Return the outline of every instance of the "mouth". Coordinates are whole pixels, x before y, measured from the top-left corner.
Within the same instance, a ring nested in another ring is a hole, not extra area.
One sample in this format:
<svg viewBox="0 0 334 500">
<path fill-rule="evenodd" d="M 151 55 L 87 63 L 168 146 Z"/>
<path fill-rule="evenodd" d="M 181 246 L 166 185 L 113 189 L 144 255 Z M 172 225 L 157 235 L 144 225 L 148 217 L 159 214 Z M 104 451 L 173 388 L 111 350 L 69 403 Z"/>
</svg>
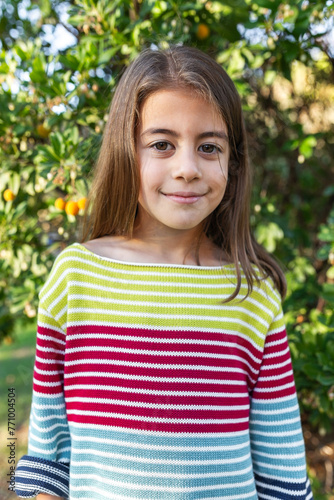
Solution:
<svg viewBox="0 0 334 500">
<path fill-rule="evenodd" d="M 172 193 L 162 193 L 164 196 L 172 201 L 183 204 L 190 204 L 195 203 L 201 198 L 205 195 L 204 194 L 193 192 L 174 192 Z"/>
</svg>

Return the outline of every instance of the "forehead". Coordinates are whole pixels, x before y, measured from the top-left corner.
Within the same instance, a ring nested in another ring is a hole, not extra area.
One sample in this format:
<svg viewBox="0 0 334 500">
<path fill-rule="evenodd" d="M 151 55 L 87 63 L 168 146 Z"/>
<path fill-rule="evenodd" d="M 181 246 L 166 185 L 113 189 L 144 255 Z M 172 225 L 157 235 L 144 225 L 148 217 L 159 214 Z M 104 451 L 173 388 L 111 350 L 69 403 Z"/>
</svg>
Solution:
<svg viewBox="0 0 334 500">
<path fill-rule="evenodd" d="M 171 89 L 161 90 L 149 95 L 142 105 L 140 111 L 140 122 L 141 128 L 164 126 L 169 129 L 171 125 L 178 128 L 189 128 L 199 130 L 208 128 L 213 130 L 218 129 L 222 130 L 227 134 L 227 127 L 222 117 L 218 112 L 215 106 L 192 89 L 184 88 L 186 89 Z"/>
</svg>

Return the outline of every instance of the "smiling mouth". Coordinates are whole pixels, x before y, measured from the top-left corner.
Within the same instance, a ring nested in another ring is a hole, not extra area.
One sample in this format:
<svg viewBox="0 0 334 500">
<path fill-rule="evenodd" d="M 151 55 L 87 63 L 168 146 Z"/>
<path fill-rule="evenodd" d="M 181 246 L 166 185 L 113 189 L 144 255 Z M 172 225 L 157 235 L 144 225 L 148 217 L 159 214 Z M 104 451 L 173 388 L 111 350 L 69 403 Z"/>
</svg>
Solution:
<svg viewBox="0 0 334 500">
<path fill-rule="evenodd" d="M 191 192 L 175 192 L 173 193 L 162 193 L 164 196 L 172 201 L 183 204 L 191 204 L 196 202 L 205 195 L 203 194 Z"/>
</svg>

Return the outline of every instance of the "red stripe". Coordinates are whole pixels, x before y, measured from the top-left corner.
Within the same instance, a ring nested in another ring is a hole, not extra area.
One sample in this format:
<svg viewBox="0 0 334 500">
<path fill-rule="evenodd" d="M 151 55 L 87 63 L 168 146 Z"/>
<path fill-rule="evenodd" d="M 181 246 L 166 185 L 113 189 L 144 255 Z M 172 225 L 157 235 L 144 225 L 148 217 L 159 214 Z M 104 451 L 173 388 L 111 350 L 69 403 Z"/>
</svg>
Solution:
<svg viewBox="0 0 334 500">
<path fill-rule="evenodd" d="M 33 388 L 37 393 L 46 394 L 63 394 L 63 388 L 60 384 L 60 386 L 53 387 L 55 386 L 49 387 L 51 386 L 41 386 L 34 382 L 33 384 Z"/>
<path fill-rule="evenodd" d="M 66 340 L 66 335 L 65 337 L 64 333 L 61 333 L 51 327 L 45 327 L 38 324 L 37 327 L 37 334 L 42 334 L 40 335 L 50 336 L 56 339 L 58 339 L 64 341 Z M 37 336 L 37 342 L 38 340 L 42 341 L 42 339 L 39 339 L 38 335 Z M 45 341 L 48 342 L 50 342 L 50 340 Z"/>
<path fill-rule="evenodd" d="M 178 420 L 182 421 L 184 419 L 197 419 L 201 420 L 208 419 L 214 419 L 212 420 L 223 419 L 233 421 L 234 419 L 249 418 L 249 410 L 236 410 L 232 413 L 228 410 L 208 410 L 199 408 L 197 409 L 165 409 L 157 407 L 156 408 L 138 407 L 117 404 L 109 403 L 70 402 L 66 401 L 66 406 L 67 410 L 76 410 L 80 413 L 82 411 L 89 411 L 105 413 L 107 418 L 111 414 L 119 414 L 122 420 L 122 415 L 150 418 L 165 418 Z"/>
<path fill-rule="evenodd" d="M 296 394 L 295 386 L 291 386 L 293 387 L 282 389 L 278 388 L 273 391 L 269 392 L 257 392 L 256 389 L 253 392 L 252 398 L 256 399 L 267 400 L 272 400 L 289 396 Z"/>
<path fill-rule="evenodd" d="M 183 344 L 174 344 L 172 340 L 189 341 L 225 342 L 231 345 L 223 346 L 212 346 L 215 353 L 223 348 L 236 348 L 240 345 L 245 347 L 249 350 L 251 354 L 258 358 L 261 358 L 261 350 L 254 347 L 252 343 L 248 340 L 246 335 L 241 337 L 223 332 L 219 333 L 215 332 L 203 332 L 184 330 L 173 331 L 169 330 L 155 330 L 135 328 L 126 328 L 114 326 L 102 326 L 86 325 L 88 326 L 72 327 L 68 327 L 66 339 L 68 348 L 77 347 L 81 345 L 90 346 L 88 345 L 105 346 L 116 345 L 115 342 L 124 342 L 127 344 L 141 342 L 140 340 L 117 340 L 105 338 L 99 338 L 98 334 L 111 335 L 119 335 L 142 338 L 142 337 L 155 339 L 170 340 L 171 342 L 159 344 L 159 350 L 167 350 L 170 345 L 174 346 Z M 192 344 L 190 349 L 204 352 L 202 350 L 210 346 L 205 345 Z M 151 350 L 154 348 L 155 343 L 143 342 L 143 345 L 149 345 Z M 96 334 L 96 337 L 90 338 L 85 337 L 85 334 Z M 184 349 L 189 350 L 189 344 L 184 344 Z M 73 335 L 80 335 L 80 338 L 72 339 Z"/>
<path fill-rule="evenodd" d="M 222 424 L 201 424 L 177 423 L 144 422 L 133 420 L 124 420 L 110 417 L 86 416 L 70 414 L 72 415 L 68 415 L 68 420 L 73 422 L 86 423 L 97 425 L 112 426 L 123 428 L 139 430 L 154 431 L 177 433 L 211 433 L 234 432 L 247 430 L 249 426 L 247 422 Z"/>
<path fill-rule="evenodd" d="M 180 395 L 165 395 L 145 394 L 128 392 L 88 389 L 66 389 L 65 393 L 66 398 L 79 397 L 105 399 L 109 400 L 111 402 L 114 400 L 129 401 L 141 403 L 169 404 L 178 405 L 203 405 L 226 406 L 230 407 L 230 411 L 236 411 L 232 408 L 235 406 L 244 405 L 249 405 L 249 399 L 247 395 L 234 398 L 218 397 L 214 397 L 209 392 L 206 396 Z M 233 406 L 231 403 L 233 400 Z"/>
</svg>

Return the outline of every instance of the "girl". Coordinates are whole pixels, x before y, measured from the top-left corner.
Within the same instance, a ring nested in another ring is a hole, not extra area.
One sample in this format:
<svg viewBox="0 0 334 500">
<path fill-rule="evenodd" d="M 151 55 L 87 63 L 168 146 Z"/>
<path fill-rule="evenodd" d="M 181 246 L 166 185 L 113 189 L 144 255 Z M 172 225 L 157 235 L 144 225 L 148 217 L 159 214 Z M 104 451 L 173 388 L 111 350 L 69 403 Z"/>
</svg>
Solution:
<svg viewBox="0 0 334 500">
<path fill-rule="evenodd" d="M 19 461 L 16 476 L 17 495 L 26 498 L 51 499 L 62 498 L 94 500 L 113 499 L 177 500 L 194 499 L 312 499 L 306 471 L 304 445 L 290 357 L 280 301 L 285 292 L 285 279 L 278 265 L 251 237 L 249 226 L 250 172 L 240 98 L 230 78 L 215 61 L 197 49 L 179 46 L 162 51 L 145 51 L 126 69 L 113 98 L 90 198 L 91 216 L 87 221 L 82 243 L 73 243 L 58 255 L 48 279 L 40 293 L 37 346 L 28 454 Z"/>
</svg>

